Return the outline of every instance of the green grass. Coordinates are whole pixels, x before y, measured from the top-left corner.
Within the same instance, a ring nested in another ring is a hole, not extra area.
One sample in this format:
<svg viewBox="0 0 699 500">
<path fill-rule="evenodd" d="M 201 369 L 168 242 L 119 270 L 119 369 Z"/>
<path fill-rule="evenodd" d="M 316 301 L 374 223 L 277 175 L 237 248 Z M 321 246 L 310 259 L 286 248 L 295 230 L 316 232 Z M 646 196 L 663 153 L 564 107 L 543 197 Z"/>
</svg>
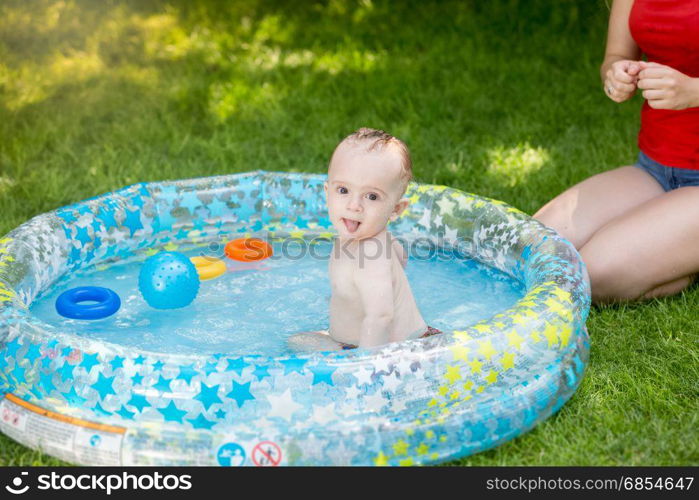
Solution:
<svg viewBox="0 0 699 500">
<path fill-rule="evenodd" d="M 380 127 L 404 139 L 412 149 L 417 181 L 442 184 L 502 200 L 530 213 L 570 185 L 604 169 L 634 162 L 640 98 L 619 106 L 604 98 L 597 71 L 604 49 L 608 8 L 604 1 L 507 0 L 432 2 L 179 1 L 7 0 L 0 7 L 0 234 L 43 212 L 135 182 L 222 174 L 259 169 L 324 173 L 331 150 L 341 137 L 361 126 Z M 592 341 L 591 362 L 580 389 L 561 411 L 531 432 L 496 449 L 450 463 L 456 465 L 662 465 L 699 463 L 697 432 L 699 424 L 699 291 L 695 288 L 679 296 L 635 305 L 592 309 L 588 325 Z M 54 465 L 60 462 L 1 437 L 0 465 Z"/>
</svg>

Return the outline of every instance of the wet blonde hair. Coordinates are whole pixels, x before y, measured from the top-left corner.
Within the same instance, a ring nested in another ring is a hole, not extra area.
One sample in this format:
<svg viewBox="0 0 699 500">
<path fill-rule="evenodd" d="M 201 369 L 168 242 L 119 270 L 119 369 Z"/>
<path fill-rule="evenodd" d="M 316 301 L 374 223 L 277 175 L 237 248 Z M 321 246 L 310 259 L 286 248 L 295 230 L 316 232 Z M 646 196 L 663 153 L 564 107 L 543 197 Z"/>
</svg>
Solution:
<svg viewBox="0 0 699 500">
<path fill-rule="evenodd" d="M 408 184 L 413 179 L 412 166 L 412 162 L 409 150 L 406 144 L 401 140 L 382 130 L 363 127 L 359 129 L 346 137 L 341 141 L 335 149 L 335 152 L 342 144 L 365 145 L 365 151 L 383 150 L 388 147 L 395 147 L 400 154 L 402 170 L 401 174 L 402 188 L 401 196 L 406 192 Z"/>
</svg>

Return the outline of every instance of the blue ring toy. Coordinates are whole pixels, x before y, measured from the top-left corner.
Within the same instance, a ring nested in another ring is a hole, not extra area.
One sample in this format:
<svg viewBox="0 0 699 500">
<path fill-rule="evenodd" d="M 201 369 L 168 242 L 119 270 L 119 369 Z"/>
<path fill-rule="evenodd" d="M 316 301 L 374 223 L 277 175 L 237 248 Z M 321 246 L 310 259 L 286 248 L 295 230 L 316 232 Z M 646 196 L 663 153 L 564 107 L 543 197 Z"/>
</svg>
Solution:
<svg viewBox="0 0 699 500">
<path fill-rule="evenodd" d="M 93 320 L 107 317 L 117 312 L 120 307 L 121 303 L 119 296 L 112 290 L 108 288 L 91 286 L 84 286 L 70 289 L 62 293 L 57 299 L 55 304 L 56 310 L 62 316 L 73 319 Z M 95 301 L 95 304 L 80 304 L 86 301 Z"/>
</svg>

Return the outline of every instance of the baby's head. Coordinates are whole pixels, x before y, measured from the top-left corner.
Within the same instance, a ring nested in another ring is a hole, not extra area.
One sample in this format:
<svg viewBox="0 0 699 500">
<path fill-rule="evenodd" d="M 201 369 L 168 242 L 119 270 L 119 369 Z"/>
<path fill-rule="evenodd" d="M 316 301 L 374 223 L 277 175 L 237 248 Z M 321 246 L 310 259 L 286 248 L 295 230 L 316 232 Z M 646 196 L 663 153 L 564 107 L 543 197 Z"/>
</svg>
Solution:
<svg viewBox="0 0 699 500">
<path fill-rule="evenodd" d="M 412 164 L 408 148 L 402 141 L 381 130 L 361 128 L 341 141 L 335 150 L 330 161 L 325 189 L 330 220 L 336 228 L 341 239 L 353 239 L 358 240 L 374 236 L 383 230 L 389 221 L 395 220 L 407 207 L 409 200 L 402 198 L 412 177 Z"/>
</svg>

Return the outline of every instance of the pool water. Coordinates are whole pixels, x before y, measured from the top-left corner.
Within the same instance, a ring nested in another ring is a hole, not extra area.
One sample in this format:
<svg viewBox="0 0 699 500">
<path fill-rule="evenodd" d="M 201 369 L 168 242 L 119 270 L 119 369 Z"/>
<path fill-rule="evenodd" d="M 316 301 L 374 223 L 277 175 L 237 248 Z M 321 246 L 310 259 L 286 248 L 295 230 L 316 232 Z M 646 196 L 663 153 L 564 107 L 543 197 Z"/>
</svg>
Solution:
<svg viewBox="0 0 699 500">
<path fill-rule="evenodd" d="M 286 338 L 295 332 L 328 329 L 330 289 L 327 267 L 333 243 L 326 241 L 313 245 L 313 252 L 301 252 L 301 244 L 296 249 L 287 242 L 286 251 L 282 251 L 283 242 L 272 242 L 274 256 L 258 263 L 243 263 L 226 259 L 228 272 L 215 279 L 201 282 L 198 296 L 189 306 L 180 309 L 160 310 L 149 307 L 138 291 L 138 276 L 145 254 L 139 259 L 89 267 L 66 276 L 34 301 L 30 307 L 36 317 L 65 331 L 70 330 L 78 335 L 143 350 L 173 353 L 224 353 L 229 355 L 258 354 L 273 356 L 287 354 Z M 418 306 L 427 324 L 442 330 L 461 329 L 510 307 L 524 295 L 524 286 L 503 273 L 473 260 L 434 254 L 409 259 L 406 273 Z M 117 314 L 99 320 L 73 320 L 62 317 L 55 310 L 55 301 L 63 291 L 78 286 L 100 286 L 110 288 L 120 296 L 122 304 Z M 207 254 L 203 247 L 184 252 L 189 257 Z"/>
</svg>

